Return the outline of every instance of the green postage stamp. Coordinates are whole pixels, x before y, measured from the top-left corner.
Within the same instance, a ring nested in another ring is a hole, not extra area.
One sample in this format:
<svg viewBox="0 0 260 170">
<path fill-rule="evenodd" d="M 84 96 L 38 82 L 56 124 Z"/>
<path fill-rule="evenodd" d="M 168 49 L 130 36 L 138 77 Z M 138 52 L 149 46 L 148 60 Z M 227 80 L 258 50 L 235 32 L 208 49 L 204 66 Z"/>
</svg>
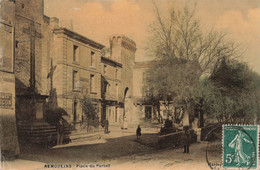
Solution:
<svg viewBox="0 0 260 170">
<path fill-rule="evenodd" d="M 222 140 L 223 150 L 222 157 L 223 163 L 223 168 L 230 168 L 234 169 L 235 168 L 256 169 L 258 166 L 258 126 L 256 125 L 223 125 L 223 142 Z"/>
</svg>

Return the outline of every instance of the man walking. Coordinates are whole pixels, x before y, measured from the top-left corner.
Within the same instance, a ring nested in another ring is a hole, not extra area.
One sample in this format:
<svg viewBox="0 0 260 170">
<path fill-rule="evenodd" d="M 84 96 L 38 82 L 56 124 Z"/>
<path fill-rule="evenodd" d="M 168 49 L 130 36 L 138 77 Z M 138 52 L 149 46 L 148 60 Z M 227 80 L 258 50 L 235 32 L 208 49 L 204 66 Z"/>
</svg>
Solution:
<svg viewBox="0 0 260 170">
<path fill-rule="evenodd" d="M 186 128 L 184 134 L 183 132 L 182 137 L 184 148 L 184 153 L 189 153 L 189 149 L 191 137 L 191 135 L 188 129 L 189 128 Z"/>
</svg>

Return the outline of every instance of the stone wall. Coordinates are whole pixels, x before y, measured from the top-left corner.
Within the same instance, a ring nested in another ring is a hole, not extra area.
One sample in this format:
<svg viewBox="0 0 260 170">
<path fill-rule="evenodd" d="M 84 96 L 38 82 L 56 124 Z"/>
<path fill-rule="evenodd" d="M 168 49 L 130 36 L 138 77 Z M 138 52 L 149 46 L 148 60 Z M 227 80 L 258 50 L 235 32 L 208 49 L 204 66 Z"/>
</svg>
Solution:
<svg viewBox="0 0 260 170">
<path fill-rule="evenodd" d="M 42 65 L 43 67 L 42 58 L 42 40 L 43 36 L 42 31 L 42 27 L 44 23 L 43 20 L 43 1 L 39 0 L 16 0 L 15 3 L 15 56 L 16 54 L 15 61 L 15 67 L 16 85 L 16 89 L 17 95 L 24 94 L 27 90 L 29 86 L 30 72 L 30 61 L 31 43 L 32 43 L 30 38 L 35 35 L 35 68 L 36 88 L 39 93 L 43 92 L 42 85 Z"/>
<path fill-rule="evenodd" d="M 0 57 L 0 137 L 1 141 L 0 145 L 1 159 L 2 160 L 10 159 L 18 155 L 19 155 L 19 147 L 17 133 L 16 125 L 15 108 L 15 81 L 13 60 L 14 58 L 14 30 L 15 8 L 15 2 L 7 0 L 2 0 L 0 3 L 0 34 L 1 38 L 0 45 L 0 52 L 1 50 Z"/>
</svg>

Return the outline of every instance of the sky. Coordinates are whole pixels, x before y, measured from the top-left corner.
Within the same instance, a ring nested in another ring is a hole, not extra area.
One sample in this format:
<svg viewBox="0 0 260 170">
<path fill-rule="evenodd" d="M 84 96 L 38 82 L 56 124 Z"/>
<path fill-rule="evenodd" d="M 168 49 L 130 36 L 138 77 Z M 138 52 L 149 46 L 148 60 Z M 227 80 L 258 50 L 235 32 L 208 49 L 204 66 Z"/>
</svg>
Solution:
<svg viewBox="0 0 260 170">
<path fill-rule="evenodd" d="M 56 17 L 60 19 L 60 25 L 65 26 L 91 39 L 104 45 L 109 46 L 109 37 L 114 34 L 123 34 L 135 41 L 137 45 L 136 61 L 150 60 L 151 58 L 147 57 L 144 50 L 145 44 L 149 35 L 149 26 L 154 20 L 154 7 L 151 0 L 45 0 L 45 15 L 52 17 Z M 158 5 L 160 10 L 165 11 L 171 7 L 180 8 L 184 5 L 192 6 L 196 5 L 196 15 L 200 20 L 203 27 L 208 28 L 212 28 L 217 31 L 221 31 L 227 33 L 229 39 L 238 43 L 244 52 L 242 60 L 248 63 L 251 68 L 260 74 L 260 0 L 174 0 L 154 0 Z"/>
</svg>

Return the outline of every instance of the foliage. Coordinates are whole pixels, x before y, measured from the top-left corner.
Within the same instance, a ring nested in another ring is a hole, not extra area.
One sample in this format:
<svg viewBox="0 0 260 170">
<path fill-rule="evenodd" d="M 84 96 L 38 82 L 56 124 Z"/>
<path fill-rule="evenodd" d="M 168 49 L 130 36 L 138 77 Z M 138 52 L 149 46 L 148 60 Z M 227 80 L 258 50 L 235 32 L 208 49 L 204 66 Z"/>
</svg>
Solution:
<svg viewBox="0 0 260 170">
<path fill-rule="evenodd" d="M 224 56 L 228 58 L 240 56 L 236 44 L 232 42 L 227 41 L 225 34 L 216 32 L 211 30 L 209 32 L 201 30 L 199 19 L 195 18 L 195 10 L 191 10 L 186 7 L 177 11 L 173 8 L 170 9 L 170 15 L 166 16 L 163 15 L 155 4 L 156 14 L 156 19 L 150 28 L 150 33 L 149 42 L 147 45 L 147 53 L 152 56 L 157 58 L 162 63 L 148 71 L 151 73 L 148 76 L 147 81 L 151 89 L 153 98 L 163 102 L 166 110 L 172 112 L 170 105 L 174 105 L 176 107 L 181 107 L 185 111 L 189 107 L 198 103 L 200 99 L 199 82 L 201 75 L 212 70 L 221 57 Z"/>
<path fill-rule="evenodd" d="M 186 7 L 177 11 L 173 8 L 170 9 L 170 16 L 163 16 L 155 4 L 156 12 L 156 20 L 150 27 L 150 33 L 149 42 L 147 46 L 148 55 L 149 54 L 158 58 L 165 61 L 170 64 L 181 63 L 187 63 L 189 60 L 193 63 L 198 63 L 199 67 L 198 68 L 201 73 L 203 73 L 214 67 L 215 62 L 222 56 L 231 57 L 236 57 L 241 56 L 237 48 L 238 46 L 233 42 L 228 41 L 225 34 L 217 32 L 212 30 L 208 32 L 203 30 L 202 32 L 199 19 L 195 15 L 195 10 L 191 10 Z"/>
<path fill-rule="evenodd" d="M 222 93 L 230 92 L 230 90 L 234 91 L 241 90 L 249 91 L 255 87 L 254 77 L 256 77 L 256 74 L 249 70 L 248 66 L 245 63 L 239 62 L 236 60 L 229 60 L 225 58 L 222 58 L 215 66 L 215 67 L 210 77 L 210 79 L 216 86 L 221 87 L 222 87 L 221 92 L 222 90 Z"/>
<path fill-rule="evenodd" d="M 93 120 L 98 119 L 97 112 L 96 108 L 95 108 L 90 99 L 91 98 L 89 98 L 85 96 L 82 100 L 81 102 L 82 104 L 83 112 L 85 116 L 86 119 L 89 120 Z"/>
<path fill-rule="evenodd" d="M 45 118 L 46 122 L 50 124 L 51 125 L 56 126 L 60 119 L 63 119 L 64 126 L 69 129 L 71 129 L 71 125 L 67 122 L 68 121 L 61 116 L 67 115 L 66 116 L 69 114 L 62 108 L 60 107 L 54 107 L 48 108 L 47 106 L 45 114 Z"/>
<path fill-rule="evenodd" d="M 260 90 L 258 84 L 260 77 L 255 73 L 248 68 L 247 64 L 240 62 L 236 60 L 228 60 L 223 57 L 215 67 L 213 72 L 209 78 L 205 78 L 201 83 L 200 89 L 201 89 L 204 100 L 203 110 L 211 117 L 217 118 L 220 122 L 229 123 L 249 123 L 256 120 L 258 116 L 258 112 L 260 104 L 259 99 Z"/>
</svg>

